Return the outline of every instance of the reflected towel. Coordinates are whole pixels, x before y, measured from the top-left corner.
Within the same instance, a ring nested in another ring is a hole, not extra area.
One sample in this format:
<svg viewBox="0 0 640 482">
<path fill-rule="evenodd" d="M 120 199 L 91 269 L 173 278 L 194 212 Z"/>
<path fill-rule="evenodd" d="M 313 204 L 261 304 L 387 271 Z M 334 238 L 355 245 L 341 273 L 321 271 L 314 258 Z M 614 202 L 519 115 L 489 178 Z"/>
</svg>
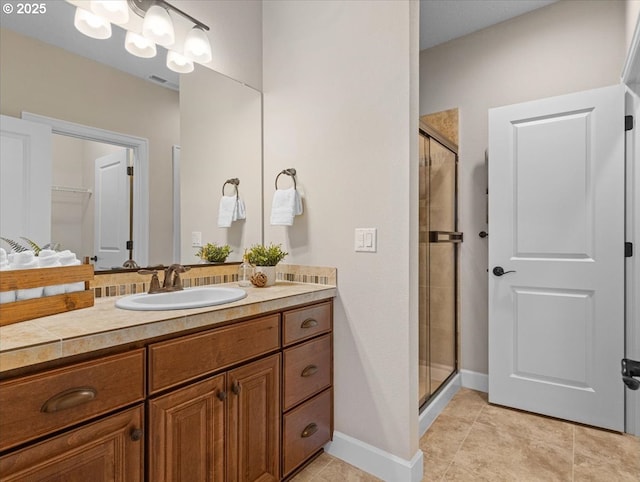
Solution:
<svg viewBox="0 0 640 482">
<path fill-rule="evenodd" d="M 236 196 L 227 196 L 223 195 L 220 201 L 219 207 L 218 218 L 218 227 L 230 227 L 234 219 L 236 208 Z"/>
<path fill-rule="evenodd" d="M 301 197 L 298 191 L 294 187 L 286 189 L 278 189 L 276 190 L 273 198 L 271 216 L 271 225 L 280 225 L 289 226 L 293 225 L 294 216 L 302 214 L 303 210 Z"/>
<path fill-rule="evenodd" d="M 223 195 L 220 202 L 218 216 L 218 227 L 231 227 L 232 222 L 246 218 L 246 209 L 243 200 L 236 196 L 225 196 Z"/>
</svg>

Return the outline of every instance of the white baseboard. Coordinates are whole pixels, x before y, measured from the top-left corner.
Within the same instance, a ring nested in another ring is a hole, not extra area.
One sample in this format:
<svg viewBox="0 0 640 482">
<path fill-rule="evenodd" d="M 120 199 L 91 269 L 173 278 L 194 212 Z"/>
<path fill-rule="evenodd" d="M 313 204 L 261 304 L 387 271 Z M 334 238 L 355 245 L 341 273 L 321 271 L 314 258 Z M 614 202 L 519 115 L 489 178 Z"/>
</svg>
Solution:
<svg viewBox="0 0 640 482">
<path fill-rule="evenodd" d="M 324 449 L 328 453 L 385 481 L 394 482 L 420 482 L 423 474 L 423 450 L 418 450 L 411 460 L 403 459 L 338 431 L 334 431 L 332 441 L 325 445 Z"/>
<path fill-rule="evenodd" d="M 458 373 L 453 377 L 434 399 L 430 401 L 428 405 L 419 415 L 419 438 L 421 438 L 459 389 L 461 385 L 461 375 Z"/>
<path fill-rule="evenodd" d="M 483 373 L 475 372 L 467 370 L 460 370 L 461 382 L 461 386 L 467 388 L 483 392 L 488 393 L 488 375 Z"/>
</svg>

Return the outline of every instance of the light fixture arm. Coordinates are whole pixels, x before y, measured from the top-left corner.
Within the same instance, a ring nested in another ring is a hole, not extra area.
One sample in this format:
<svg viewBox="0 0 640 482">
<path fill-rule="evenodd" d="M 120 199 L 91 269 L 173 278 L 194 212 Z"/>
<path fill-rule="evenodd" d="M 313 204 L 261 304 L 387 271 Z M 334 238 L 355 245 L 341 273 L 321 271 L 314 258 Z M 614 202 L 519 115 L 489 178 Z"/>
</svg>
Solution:
<svg viewBox="0 0 640 482">
<path fill-rule="evenodd" d="M 207 31 L 211 29 L 208 26 L 194 18 L 165 0 L 127 0 L 131 10 L 141 17 L 143 17 L 149 8 L 154 5 L 159 5 L 180 15 L 187 19 L 196 26 Z"/>
</svg>

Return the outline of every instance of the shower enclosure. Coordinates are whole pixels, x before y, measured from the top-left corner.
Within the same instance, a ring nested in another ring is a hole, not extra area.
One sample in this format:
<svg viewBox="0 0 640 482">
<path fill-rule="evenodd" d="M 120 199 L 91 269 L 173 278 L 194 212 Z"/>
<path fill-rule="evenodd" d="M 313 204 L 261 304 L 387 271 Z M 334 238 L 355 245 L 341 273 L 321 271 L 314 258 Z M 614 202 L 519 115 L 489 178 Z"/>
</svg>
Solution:
<svg viewBox="0 0 640 482">
<path fill-rule="evenodd" d="M 419 237 L 419 400 L 421 410 L 442 385 L 457 373 L 457 304 L 458 282 L 457 270 L 458 244 L 462 242 L 462 233 L 457 231 L 457 147 L 421 121 L 419 140 L 420 144 Z"/>
</svg>

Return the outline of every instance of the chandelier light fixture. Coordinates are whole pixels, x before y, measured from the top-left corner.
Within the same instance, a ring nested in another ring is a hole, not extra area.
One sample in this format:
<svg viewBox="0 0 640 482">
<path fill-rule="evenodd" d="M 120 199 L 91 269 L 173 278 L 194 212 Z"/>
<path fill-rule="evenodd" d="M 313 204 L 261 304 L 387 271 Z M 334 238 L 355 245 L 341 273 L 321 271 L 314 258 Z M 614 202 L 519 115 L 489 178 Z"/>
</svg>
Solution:
<svg viewBox="0 0 640 482">
<path fill-rule="evenodd" d="M 106 39 L 111 37 L 111 23 L 122 25 L 128 24 L 130 17 L 130 11 L 142 18 L 142 31 L 127 30 L 125 41 L 125 49 L 133 55 L 143 58 L 151 58 L 157 54 L 156 44 L 168 48 L 166 64 L 169 69 L 179 73 L 188 73 L 194 71 L 194 62 L 205 64 L 212 60 L 212 52 L 207 33 L 209 27 L 176 7 L 165 0 L 90 0 L 89 5 L 90 10 L 77 6 L 73 25 L 82 33 L 96 39 Z M 194 25 L 186 36 L 183 45 L 177 45 L 173 17 L 176 15 L 183 18 Z"/>
</svg>

